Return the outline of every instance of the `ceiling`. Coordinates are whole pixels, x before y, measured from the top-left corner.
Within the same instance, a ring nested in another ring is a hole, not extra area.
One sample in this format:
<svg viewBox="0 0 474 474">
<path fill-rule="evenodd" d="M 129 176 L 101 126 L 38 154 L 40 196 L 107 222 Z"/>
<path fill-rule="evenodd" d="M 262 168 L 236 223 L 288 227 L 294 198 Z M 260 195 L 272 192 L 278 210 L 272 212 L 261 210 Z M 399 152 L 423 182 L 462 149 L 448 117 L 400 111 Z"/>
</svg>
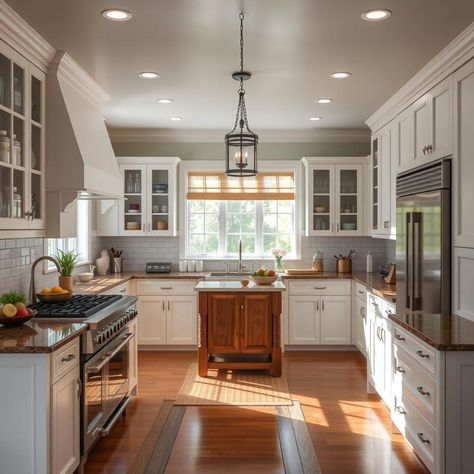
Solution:
<svg viewBox="0 0 474 474">
<path fill-rule="evenodd" d="M 412 76 L 474 20 L 474 0 L 293 0 L 99 0 L 89 1 L 39 0 L 7 0 L 8 4 L 57 49 L 66 51 L 112 96 L 104 111 L 108 127 L 186 129 L 232 129 L 236 110 L 238 83 L 231 79 L 231 73 L 239 67 L 239 12 L 242 7 L 247 14 L 244 26 L 245 42 L 245 68 L 252 72 L 253 78 L 245 84 L 249 126 L 256 131 L 269 129 L 298 130 L 321 128 L 357 128 Z M 128 9 L 134 16 L 129 22 L 109 22 L 100 15 L 101 10 L 114 7 Z M 379 22 L 361 21 L 360 13 L 372 8 L 389 8 L 393 14 L 388 20 Z M 137 78 L 137 72 L 152 70 L 162 76 L 154 81 Z M 333 71 L 351 71 L 350 79 L 336 80 L 328 76 Z M 321 105 L 313 101 L 321 96 L 334 99 L 333 104 Z M 166 105 L 158 104 L 156 98 L 174 98 L 174 103 Z M 322 116 L 322 121 L 309 122 L 309 116 Z M 182 117 L 182 122 L 170 122 L 172 116 Z"/>
</svg>

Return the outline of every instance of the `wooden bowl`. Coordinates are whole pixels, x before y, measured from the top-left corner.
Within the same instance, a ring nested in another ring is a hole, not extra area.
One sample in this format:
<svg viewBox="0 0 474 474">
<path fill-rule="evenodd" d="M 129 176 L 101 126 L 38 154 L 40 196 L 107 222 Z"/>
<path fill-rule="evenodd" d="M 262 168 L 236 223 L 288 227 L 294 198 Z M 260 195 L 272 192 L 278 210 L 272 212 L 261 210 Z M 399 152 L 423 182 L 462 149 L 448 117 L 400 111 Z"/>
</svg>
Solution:
<svg viewBox="0 0 474 474">
<path fill-rule="evenodd" d="M 21 316 L 15 316 L 9 317 L 1 316 L 0 319 L 0 324 L 4 325 L 5 326 L 18 326 L 25 323 L 29 321 L 37 315 L 37 311 L 33 311 L 33 313 L 27 316 L 19 317 Z"/>
<path fill-rule="evenodd" d="M 245 287 L 247 287 L 249 283 L 249 280 L 245 279 L 244 279 L 240 281 L 240 284 Z"/>
<path fill-rule="evenodd" d="M 56 303 L 63 302 L 69 300 L 72 295 L 73 291 L 66 291 L 68 292 L 60 293 L 49 293 L 47 294 L 37 293 L 37 298 L 43 303 Z"/>
<path fill-rule="evenodd" d="M 274 283 L 278 278 L 278 275 L 272 276 L 254 276 L 250 275 L 249 277 L 251 281 L 258 285 L 270 285 Z"/>
</svg>

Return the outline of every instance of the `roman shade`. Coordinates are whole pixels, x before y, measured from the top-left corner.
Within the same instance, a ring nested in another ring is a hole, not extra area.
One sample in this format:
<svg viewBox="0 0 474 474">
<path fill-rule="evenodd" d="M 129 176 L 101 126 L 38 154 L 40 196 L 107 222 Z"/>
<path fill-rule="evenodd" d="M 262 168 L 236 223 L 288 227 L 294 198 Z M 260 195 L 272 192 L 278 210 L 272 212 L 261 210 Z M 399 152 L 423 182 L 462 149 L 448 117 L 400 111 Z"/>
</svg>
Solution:
<svg viewBox="0 0 474 474">
<path fill-rule="evenodd" d="M 293 200 L 295 196 L 294 181 L 294 172 L 274 172 L 260 173 L 253 177 L 230 177 L 218 172 L 189 172 L 188 176 L 187 199 L 192 200 Z"/>
</svg>

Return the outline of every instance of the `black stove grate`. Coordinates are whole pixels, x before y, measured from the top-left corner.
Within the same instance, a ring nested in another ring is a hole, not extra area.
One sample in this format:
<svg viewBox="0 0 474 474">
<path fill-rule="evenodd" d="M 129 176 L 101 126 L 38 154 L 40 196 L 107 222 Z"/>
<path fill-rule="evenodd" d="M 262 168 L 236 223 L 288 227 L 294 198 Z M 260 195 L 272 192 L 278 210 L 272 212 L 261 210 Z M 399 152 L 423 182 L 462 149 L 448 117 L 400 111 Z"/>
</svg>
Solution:
<svg viewBox="0 0 474 474">
<path fill-rule="evenodd" d="M 30 305 L 31 308 L 38 311 L 37 318 L 88 318 L 102 309 L 119 300 L 123 297 L 119 295 L 73 295 L 69 300 L 59 303 L 42 303 L 40 302 Z"/>
</svg>

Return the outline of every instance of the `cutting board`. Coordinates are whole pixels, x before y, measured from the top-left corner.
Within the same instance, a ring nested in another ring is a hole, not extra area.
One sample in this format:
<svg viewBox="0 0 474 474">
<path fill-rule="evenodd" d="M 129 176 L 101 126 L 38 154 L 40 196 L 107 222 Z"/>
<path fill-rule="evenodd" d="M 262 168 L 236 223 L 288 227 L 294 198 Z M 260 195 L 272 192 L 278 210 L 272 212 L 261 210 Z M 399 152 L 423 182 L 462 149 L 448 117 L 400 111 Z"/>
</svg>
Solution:
<svg viewBox="0 0 474 474">
<path fill-rule="evenodd" d="M 319 274 L 322 272 L 312 269 L 286 269 L 285 272 L 286 274 L 291 275 L 310 275 Z"/>
</svg>

